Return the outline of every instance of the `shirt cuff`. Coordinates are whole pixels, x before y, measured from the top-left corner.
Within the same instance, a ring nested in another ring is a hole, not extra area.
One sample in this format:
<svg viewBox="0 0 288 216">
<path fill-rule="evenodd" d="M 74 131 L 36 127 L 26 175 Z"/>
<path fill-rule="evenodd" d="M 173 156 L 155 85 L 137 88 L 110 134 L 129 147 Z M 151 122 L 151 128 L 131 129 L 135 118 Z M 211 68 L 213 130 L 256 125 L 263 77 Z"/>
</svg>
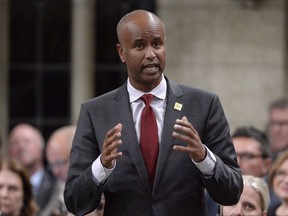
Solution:
<svg viewBox="0 0 288 216">
<path fill-rule="evenodd" d="M 209 177 L 213 176 L 215 170 L 216 162 L 216 158 L 214 154 L 204 145 L 207 151 L 207 154 L 204 160 L 200 162 L 196 162 L 192 159 L 193 162 L 205 177 Z"/>
<path fill-rule="evenodd" d="M 102 155 L 98 155 L 100 156 L 93 162 L 92 167 L 92 173 L 93 179 L 96 185 L 98 186 L 102 183 L 105 182 L 114 169 L 116 165 L 116 160 L 114 167 L 110 169 L 104 167 L 101 162 L 100 157 Z"/>
</svg>

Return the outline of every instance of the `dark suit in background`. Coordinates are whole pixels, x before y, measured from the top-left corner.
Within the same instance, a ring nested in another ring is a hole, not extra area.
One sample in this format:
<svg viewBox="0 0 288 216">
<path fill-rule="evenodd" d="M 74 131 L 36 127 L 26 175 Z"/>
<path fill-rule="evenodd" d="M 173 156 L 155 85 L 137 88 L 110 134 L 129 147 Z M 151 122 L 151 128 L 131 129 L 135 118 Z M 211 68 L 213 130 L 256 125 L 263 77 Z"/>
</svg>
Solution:
<svg viewBox="0 0 288 216">
<path fill-rule="evenodd" d="M 51 211 L 52 213 L 54 209 L 51 209 L 52 206 L 50 204 L 54 198 L 56 196 L 59 194 L 59 190 L 57 186 L 57 180 L 49 170 L 44 170 L 44 174 L 41 180 L 41 183 L 39 188 L 37 192 L 37 194 L 35 198 L 38 205 L 41 211 L 38 214 L 39 216 L 51 214 Z"/>
</svg>

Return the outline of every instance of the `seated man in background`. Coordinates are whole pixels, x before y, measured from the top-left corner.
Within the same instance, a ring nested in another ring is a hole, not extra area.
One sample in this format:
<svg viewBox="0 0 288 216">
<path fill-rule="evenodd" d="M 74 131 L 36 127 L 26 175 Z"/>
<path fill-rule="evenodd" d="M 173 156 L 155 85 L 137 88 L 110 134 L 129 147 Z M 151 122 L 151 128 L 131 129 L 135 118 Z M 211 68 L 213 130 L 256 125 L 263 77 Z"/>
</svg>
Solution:
<svg viewBox="0 0 288 216">
<path fill-rule="evenodd" d="M 75 134 L 76 126 L 72 125 L 64 126 L 54 131 L 48 140 L 46 150 L 46 157 L 50 168 L 56 178 L 57 178 L 62 191 L 57 199 L 54 200 L 54 210 L 55 208 L 54 215 L 62 215 L 66 214 L 69 215 L 73 215 L 68 212 L 64 203 L 64 199 L 63 195 L 65 183 L 67 176 L 69 165 L 69 160 L 70 152 L 74 135 Z M 104 196 L 100 204 L 96 211 L 88 215 L 102 216 L 103 214 Z"/>
<path fill-rule="evenodd" d="M 43 137 L 40 131 L 36 128 L 31 125 L 27 124 L 19 124 L 14 127 L 10 133 L 9 138 L 9 154 L 10 158 L 18 162 L 28 170 L 31 184 L 32 184 L 33 194 L 35 198 L 40 211 L 39 215 L 51 215 L 51 209 L 49 203 L 53 198 L 59 192 L 57 188 L 56 180 L 52 173 L 45 169 L 44 162 L 44 149 L 45 145 Z"/>
<path fill-rule="evenodd" d="M 47 142 L 46 151 L 46 156 L 49 168 L 57 179 L 61 192 L 58 197 L 53 200 L 54 211 L 54 215 L 69 215 L 65 205 L 63 196 L 64 188 L 64 184 L 66 180 L 69 164 L 69 160 L 70 150 L 72 145 L 72 141 L 75 131 L 75 126 L 65 126 L 58 129 L 52 133 Z"/>
<path fill-rule="evenodd" d="M 47 142 L 46 152 L 46 156 L 49 166 L 55 177 L 63 183 L 65 183 L 69 166 L 69 161 L 70 151 L 72 144 L 72 143 L 76 128 L 76 126 L 64 126 L 54 131 L 50 137 Z"/>
<path fill-rule="evenodd" d="M 243 174 L 246 175 L 252 175 L 258 177 L 264 178 L 264 180 L 268 182 L 268 175 L 270 168 L 272 164 L 272 160 L 271 151 L 268 140 L 265 133 L 258 130 L 250 126 L 251 127 L 242 127 L 237 129 L 232 136 L 233 142 L 237 156 L 238 162 Z M 272 208 L 280 203 L 279 199 L 271 189 L 270 192 L 270 197 L 271 201 L 270 202 L 269 209 Z"/>
<path fill-rule="evenodd" d="M 273 155 L 272 156 L 273 160 L 276 158 L 278 153 L 288 148 L 288 99 L 287 97 L 285 98 L 281 98 L 277 100 L 272 102 L 269 107 L 268 114 L 268 122 L 267 135 L 269 139 L 270 144 Z"/>
<path fill-rule="evenodd" d="M 259 130 L 251 126 L 246 127 L 241 127 L 236 130 L 232 136 L 232 138 L 237 157 L 238 163 L 244 175 L 252 175 L 257 177 L 266 178 L 270 167 L 272 162 L 271 156 L 271 152 L 269 144 L 267 138 L 265 134 Z"/>
<path fill-rule="evenodd" d="M 243 127 L 238 127 L 232 136 L 233 143 L 237 157 L 238 163 L 242 171 L 243 175 L 250 175 L 262 178 L 266 181 L 269 170 L 272 163 L 271 152 L 269 144 L 267 139 L 266 134 L 255 128 L 251 126 L 247 126 Z M 206 200 L 208 204 L 209 211 L 211 216 L 216 216 L 218 209 L 218 204 L 216 203 L 207 195 Z M 278 203 L 278 199 L 275 195 L 271 194 L 272 201 L 271 206 L 274 202 Z"/>
</svg>

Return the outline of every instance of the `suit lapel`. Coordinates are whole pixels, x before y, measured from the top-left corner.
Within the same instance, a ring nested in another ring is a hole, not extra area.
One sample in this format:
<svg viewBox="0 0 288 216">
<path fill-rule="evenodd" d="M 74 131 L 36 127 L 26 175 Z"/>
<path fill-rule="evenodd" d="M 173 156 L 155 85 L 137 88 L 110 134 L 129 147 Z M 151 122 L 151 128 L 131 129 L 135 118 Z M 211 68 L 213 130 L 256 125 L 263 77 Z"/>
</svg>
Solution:
<svg viewBox="0 0 288 216">
<path fill-rule="evenodd" d="M 146 168 L 142 155 L 136 134 L 135 126 L 133 121 L 132 112 L 129 101 L 129 96 L 127 90 L 127 84 L 124 84 L 116 93 L 114 98 L 116 102 L 117 106 L 117 110 L 115 116 L 116 122 L 123 122 L 122 140 L 129 152 L 131 159 L 133 162 L 147 189 L 151 191 L 148 174 Z M 155 178 L 154 182 L 153 193 L 154 193 L 161 179 L 161 176 L 167 160 L 173 147 L 174 138 L 172 136 L 173 129 L 176 119 L 182 117 L 182 110 L 175 108 L 175 103 L 184 104 L 182 96 L 184 95 L 178 84 L 172 81 L 167 80 L 167 101 L 165 115 L 163 124 L 163 128 L 161 142 L 159 148 L 159 154 L 158 158 Z"/>
<path fill-rule="evenodd" d="M 168 87 L 167 90 L 167 101 L 165 115 L 163 124 L 163 128 L 161 142 L 159 148 L 159 154 L 157 164 L 155 179 L 154 184 L 153 191 L 154 193 L 160 181 L 163 170 L 164 170 L 165 164 L 172 150 L 173 146 L 174 138 L 172 137 L 173 129 L 176 119 L 182 117 L 182 109 L 178 109 L 174 107 L 177 102 L 179 105 L 183 104 L 183 93 L 178 84 L 175 83 L 171 81 L 167 80 Z"/>
<path fill-rule="evenodd" d="M 147 188 L 147 189 L 151 191 L 151 187 L 149 181 L 148 173 L 147 173 L 145 164 L 142 155 L 138 141 L 134 124 L 132 112 L 129 101 L 129 96 L 127 90 L 126 84 L 124 84 L 116 94 L 115 99 L 118 102 L 116 114 L 115 118 L 119 120 L 118 122 L 122 122 L 123 126 L 122 133 L 122 137 L 123 145 L 126 145 L 126 147 L 130 155 L 130 157 L 134 164 L 139 174 L 143 180 L 143 182 Z"/>
</svg>

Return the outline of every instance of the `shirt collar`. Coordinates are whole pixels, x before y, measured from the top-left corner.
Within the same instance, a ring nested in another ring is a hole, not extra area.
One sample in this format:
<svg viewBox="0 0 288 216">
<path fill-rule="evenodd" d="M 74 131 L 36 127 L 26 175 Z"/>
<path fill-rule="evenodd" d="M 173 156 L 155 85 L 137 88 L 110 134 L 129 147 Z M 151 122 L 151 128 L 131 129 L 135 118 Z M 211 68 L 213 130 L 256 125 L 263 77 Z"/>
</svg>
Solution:
<svg viewBox="0 0 288 216">
<path fill-rule="evenodd" d="M 130 103 L 131 103 L 137 100 L 143 95 L 148 93 L 152 94 L 156 97 L 160 99 L 164 100 L 166 96 L 167 85 L 166 78 L 165 80 L 163 73 L 162 75 L 162 79 L 159 85 L 157 86 L 149 92 L 143 92 L 138 90 L 132 86 L 128 77 L 127 86 L 127 91 L 128 89 Z"/>
<path fill-rule="evenodd" d="M 30 178 L 31 183 L 33 186 L 34 187 L 38 188 L 40 186 L 42 178 L 44 175 L 44 170 L 42 169 L 33 174 Z"/>
</svg>

